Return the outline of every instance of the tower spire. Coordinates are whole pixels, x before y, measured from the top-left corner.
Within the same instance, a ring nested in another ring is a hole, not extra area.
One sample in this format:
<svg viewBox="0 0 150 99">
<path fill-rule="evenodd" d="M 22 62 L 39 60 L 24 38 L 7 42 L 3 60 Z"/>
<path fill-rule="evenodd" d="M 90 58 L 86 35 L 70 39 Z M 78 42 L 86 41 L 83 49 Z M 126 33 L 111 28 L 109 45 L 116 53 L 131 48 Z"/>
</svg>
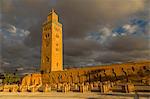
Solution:
<svg viewBox="0 0 150 99">
<path fill-rule="evenodd" d="M 63 50 L 62 33 L 62 25 L 58 20 L 58 16 L 55 12 L 53 8 L 52 8 L 49 14 L 48 14 L 46 22 L 45 21 L 43 25 L 42 29 L 43 27 L 42 36 L 42 44 L 41 61 L 41 70 L 45 72 L 58 71 L 64 70 L 63 69 L 63 52 L 62 54 Z"/>
<path fill-rule="evenodd" d="M 51 11 L 52 13 L 55 12 L 54 8 L 52 8 Z"/>
</svg>

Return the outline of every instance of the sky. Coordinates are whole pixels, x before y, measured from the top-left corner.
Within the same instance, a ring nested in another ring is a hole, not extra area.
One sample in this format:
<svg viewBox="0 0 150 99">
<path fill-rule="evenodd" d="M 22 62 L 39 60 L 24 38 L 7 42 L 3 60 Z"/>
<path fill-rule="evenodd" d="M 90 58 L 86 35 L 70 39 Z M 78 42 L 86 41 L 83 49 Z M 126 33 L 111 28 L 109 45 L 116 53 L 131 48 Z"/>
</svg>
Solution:
<svg viewBox="0 0 150 99">
<path fill-rule="evenodd" d="M 53 7 L 59 16 L 59 21 L 63 24 L 64 46 L 64 67 L 70 67 L 91 66 L 105 64 L 109 64 L 125 62 L 133 61 L 150 60 L 150 1 L 148 0 L 0 0 L 0 72 L 4 72 L 18 68 L 23 68 L 27 70 L 35 69 L 35 70 L 40 68 L 41 39 L 42 32 L 41 30 L 42 24 Z"/>
</svg>

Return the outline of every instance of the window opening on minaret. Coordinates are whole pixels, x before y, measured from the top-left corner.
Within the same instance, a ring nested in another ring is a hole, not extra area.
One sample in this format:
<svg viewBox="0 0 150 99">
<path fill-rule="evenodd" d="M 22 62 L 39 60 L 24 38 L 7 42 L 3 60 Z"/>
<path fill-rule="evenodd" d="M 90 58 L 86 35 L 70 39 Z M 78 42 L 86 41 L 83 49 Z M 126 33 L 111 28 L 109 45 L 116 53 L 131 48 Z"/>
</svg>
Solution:
<svg viewBox="0 0 150 99">
<path fill-rule="evenodd" d="M 57 61 L 57 65 L 58 67 L 58 63 Z"/>
<path fill-rule="evenodd" d="M 47 38 L 50 36 L 49 33 L 44 36 Z"/>
<path fill-rule="evenodd" d="M 56 51 L 58 51 L 58 48 L 56 48 Z"/>
<path fill-rule="evenodd" d="M 59 36 L 60 35 L 56 34 L 56 37 L 59 38 Z"/>
<path fill-rule="evenodd" d="M 49 33 L 48 32 L 47 37 L 49 37 Z"/>
<path fill-rule="evenodd" d="M 49 62 L 49 58 L 50 57 L 46 56 L 46 61 Z"/>
</svg>

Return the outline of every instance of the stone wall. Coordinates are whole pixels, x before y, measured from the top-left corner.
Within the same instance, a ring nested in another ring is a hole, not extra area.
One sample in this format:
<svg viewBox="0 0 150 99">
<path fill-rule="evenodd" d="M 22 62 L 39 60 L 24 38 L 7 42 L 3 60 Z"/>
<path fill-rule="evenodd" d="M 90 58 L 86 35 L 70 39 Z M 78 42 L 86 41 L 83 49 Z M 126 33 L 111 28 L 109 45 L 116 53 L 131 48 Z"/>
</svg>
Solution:
<svg viewBox="0 0 150 99">
<path fill-rule="evenodd" d="M 60 89 L 64 91 L 64 92 L 68 91 L 67 86 L 74 86 L 74 88 L 75 88 L 81 91 L 81 92 L 87 91 L 87 87 L 85 87 L 86 86 L 88 85 L 88 89 L 92 90 L 94 87 L 96 88 L 100 87 L 98 88 L 103 92 L 108 92 L 112 85 L 113 84 L 108 82 L 114 82 L 113 85 L 116 83 L 120 83 L 122 80 L 126 80 L 126 82 L 130 82 L 128 81 L 128 77 L 131 75 L 135 75 L 135 76 L 139 75 L 139 71 L 145 71 L 150 69 L 150 62 L 137 62 L 139 63 L 134 63 L 116 64 L 104 66 L 95 66 L 82 68 L 70 69 L 62 71 L 58 71 L 47 73 L 37 73 L 28 75 L 23 78 L 21 86 L 22 89 L 20 90 L 28 90 L 26 89 L 33 91 L 33 92 L 39 88 L 40 88 L 41 84 L 43 86 L 45 93 L 48 89 L 47 90 L 45 86 L 51 86 L 47 88 L 54 89 Z M 123 87 L 120 89 L 123 90 Z M 84 85 L 84 87 L 83 88 L 83 83 Z M 144 80 L 146 80 L 145 78 Z M 98 87 L 95 87 L 96 86 Z M 57 88 L 58 87 L 60 88 Z"/>
<path fill-rule="evenodd" d="M 149 69 L 150 67 L 150 62 L 139 62 L 137 63 L 131 63 L 119 64 L 115 64 L 104 66 L 96 66 L 80 68 L 64 70 L 65 71 L 59 71 L 47 73 L 43 73 L 42 76 L 42 80 L 43 84 L 50 83 L 81 83 L 86 82 L 103 81 L 111 80 L 122 79 L 128 79 L 127 77 L 130 75 L 136 75 L 140 70 Z"/>
</svg>

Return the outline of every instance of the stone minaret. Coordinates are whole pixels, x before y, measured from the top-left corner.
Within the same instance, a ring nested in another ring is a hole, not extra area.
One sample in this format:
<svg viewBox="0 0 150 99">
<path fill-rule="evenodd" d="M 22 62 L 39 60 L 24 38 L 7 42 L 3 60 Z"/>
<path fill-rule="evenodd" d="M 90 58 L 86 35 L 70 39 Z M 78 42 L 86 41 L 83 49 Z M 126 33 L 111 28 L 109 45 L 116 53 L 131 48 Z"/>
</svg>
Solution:
<svg viewBox="0 0 150 99">
<path fill-rule="evenodd" d="M 58 20 L 58 16 L 52 8 L 52 11 L 48 14 L 47 19 L 43 24 L 42 27 L 42 39 L 41 56 L 41 71 L 45 72 L 46 73 L 53 71 L 62 71 L 63 69 L 63 44 L 62 37 L 63 39 L 62 34 L 62 25 Z"/>
</svg>

